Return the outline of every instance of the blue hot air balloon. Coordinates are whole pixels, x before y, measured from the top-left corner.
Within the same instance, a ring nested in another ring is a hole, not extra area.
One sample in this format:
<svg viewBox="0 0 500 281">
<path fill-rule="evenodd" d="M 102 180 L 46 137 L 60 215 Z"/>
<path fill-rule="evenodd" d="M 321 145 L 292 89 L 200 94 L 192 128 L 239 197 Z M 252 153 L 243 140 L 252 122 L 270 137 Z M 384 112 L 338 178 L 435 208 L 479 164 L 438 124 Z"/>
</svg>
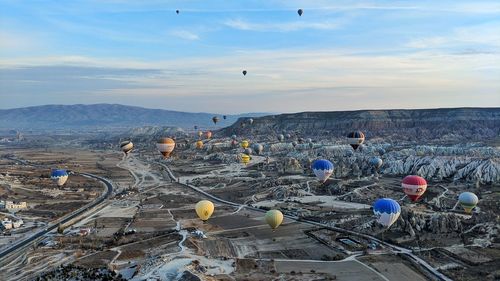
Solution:
<svg viewBox="0 0 500 281">
<path fill-rule="evenodd" d="M 369 160 L 369 164 L 377 170 L 382 166 L 383 162 L 381 158 L 377 157 L 373 157 Z"/>
<path fill-rule="evenodd" d="M 314 161 L 312 165 L 312 169 L 314 173 L 319 180 L 320 182 L 324 183 L 333 173 L 334 167 L 333 163 L 328 160 L 324 159 L 320 159 L 315 161 Z"/>
<path fill-rule="evenodd" d="M 51 173 L 51 179 L 59 186 L 63 186 L 67 180 L 69 175 L 68 174 L 66 170 L 62 169 L 53 169 Z"/>
<path fill-rule="evenodd" d="M 395 200 L 388 198 L 383 198 L 376 201 L 373 206 L 373 212 L 377 218 L 377 222 L 384 226 L 388 228 L 397 220 L 401 212 L 401 208 L 399 204 Z"/>
</svg>

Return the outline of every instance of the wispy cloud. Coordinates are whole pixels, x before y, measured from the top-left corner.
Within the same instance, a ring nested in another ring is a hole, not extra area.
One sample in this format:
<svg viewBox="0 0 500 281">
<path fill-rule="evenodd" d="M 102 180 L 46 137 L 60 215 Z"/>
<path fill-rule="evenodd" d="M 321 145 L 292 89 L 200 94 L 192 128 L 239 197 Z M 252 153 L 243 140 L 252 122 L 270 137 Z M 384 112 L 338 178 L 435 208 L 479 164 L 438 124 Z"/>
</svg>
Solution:
<svg viewBox="0 0 500 281">
<path fill-rule="evenodd" d="M 200 38 L 198 34 L 185 30 L 174 30 L 170 32 L 171 35 L 177 37 L 181 39 L 193 41 L 195 40 L 199 40 Z"/>
<path fill-rule="evenodd" d="M 225 20 L 224 25 L 234 29 L 250 31 L 271 32 L 287 32 L 308 29 L 326 30 L 330 30 L 338 28 L 341 25 L 337 22 L 331 21 L 322 21 L 318 22 L 310 21 L 279 22 L 257 23 L 244 20 L 240 19 L 230 19 L 226 21 Z"/>
</svg>

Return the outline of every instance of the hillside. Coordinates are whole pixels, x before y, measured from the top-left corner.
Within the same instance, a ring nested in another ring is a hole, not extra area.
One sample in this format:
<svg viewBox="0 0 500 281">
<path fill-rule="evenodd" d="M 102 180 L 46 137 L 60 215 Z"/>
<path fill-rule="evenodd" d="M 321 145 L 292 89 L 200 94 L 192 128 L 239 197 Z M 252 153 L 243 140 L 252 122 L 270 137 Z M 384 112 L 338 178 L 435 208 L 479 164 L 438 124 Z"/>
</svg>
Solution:
<svg viewBox="0 0 500 281">
<path fill-rule="evenodd" d="M 184 128 L 192 128 L 196 124 L 202 128 L 215 128 L 211 118 L 216 114 L 210 113 L 194 113 L 164 110 L 160 109 L 150 109 L 139 107 L 114 104 L 100 104 L 86 105 L 79 104 L 75 105 L 49 105 L 0 110 L 0 129 L 31 130 L 83 129 L 106 128 L 127 128 L 143 126 L 168 126 Z M 218 128 L 230 125 L 240 117 L 245 116 L 261 116 L 265 114 L 246 114 L 242 115 L 228 115 L 225 121 L 220 114 L 220 121 L 217 125 Z"/>
</svg>

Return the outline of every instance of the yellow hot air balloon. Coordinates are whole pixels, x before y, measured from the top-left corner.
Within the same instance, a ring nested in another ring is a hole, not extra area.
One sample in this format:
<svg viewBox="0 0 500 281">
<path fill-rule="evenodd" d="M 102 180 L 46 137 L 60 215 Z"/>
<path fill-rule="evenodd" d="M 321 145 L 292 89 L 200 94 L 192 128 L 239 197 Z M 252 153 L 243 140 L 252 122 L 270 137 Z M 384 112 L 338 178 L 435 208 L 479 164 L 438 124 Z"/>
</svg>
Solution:
<svg viewBox="0 0 500 281">
<path fill-rule="evenodd" d="M 241 147 L 245 149 L 249 146 L 249 142 L 247 140 L 243 140 L 241 143 Z"/>
<path fill-rule="evenodd" d="M 197 149 L 201 149 L 203 146 L 203 142 L 200 140 L 199 139 L 196 143 L 196 147 Z"/>
<path fill-rule="evenodd" d="M 206 134 L 206 138 L 209 139 L 212 137 L 212 132 L 211 131 L 207 131 Z"/>
<path fill-rule="evenodd" d="M 159 150 L 164 157 L 164 158 L 168 158 L 175 147 L 175 142 L 173 139 L 169 138 L 161 138 L 157 143 L 156 145 L 158 150 Z"/>
<path fill-rule="evenodd" d="M 242 164 L 243 162 L 246 166 L 250 161 L 250 156 L 246 154 L 241 154 L 241 158 Z"/>
<path fill-rule="evenodd" d="M 201 138 L 203 134 L 203 132 L 202 131 L 198 131 L 198 136 Z"/>
<path fill-rule="evenodd" d="M 207 220 L 210 218 L 214 211 L 214 204 L 210 201 L 206 200 L 202 200 L 198 202 L 195 207 L 196 212 L 200 219 L 205 222 Z"/>
<path fill-rule="evenodd" d="M 279 210 L 268 210 L 270 211 L 266 212 L 265 218 L 266 222 L 273 230 L 274 231 L 283 221 L 284 216 L 283 215 Z"/>
</svg>

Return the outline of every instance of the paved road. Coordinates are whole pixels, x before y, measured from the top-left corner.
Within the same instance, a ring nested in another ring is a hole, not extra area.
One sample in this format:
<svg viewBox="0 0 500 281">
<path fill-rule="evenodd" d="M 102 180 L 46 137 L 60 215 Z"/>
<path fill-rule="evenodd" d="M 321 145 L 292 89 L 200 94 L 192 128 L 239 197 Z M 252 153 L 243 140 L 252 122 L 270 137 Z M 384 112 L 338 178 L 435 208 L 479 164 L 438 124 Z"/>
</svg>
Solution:
<svg viewBox="0 0 500 281">
<path fill-rule="evenodd" d="M 56 221 L 51 223 L 45 228 L 29 237 L 19 241 L 17 241 L 8 247 L 0 251 L 0 258 L 3 258 L 17 250 L 21 249 L 27 246 L 31 243 L 35 241 L 39 238 L 45 235 L 51 231 L 57 228 L 59 224 L 63 224 L 71 220 L 92 209 L 101 203 L 108 198 L 112 194 L 113 190 L 113 186 L 112 182 L 104 178 L 91 174 L 81 172 L 83 173 L 74 173 L 84 176 L 92 178 L 102 182 L 106 185 L 106 192 L 92 202 L 73 212 Z M 19 161 L 25 164 L 30 165 L 26 161 L 15 159 L 10 159 L 12 160 Z"/>
<path fill-rule="evenodd" d="M 399 253 L 407 256 L 416 263 L 423 267 L 440 280 L 447 281 L 452 281 L 452 280 L 437 270 L 425 261 L 417 256 L 409 249 L 391 244 L 381 240 L 373 236 L 366 234 L 331 226 L 317 222 L 304 219 L 294 216 L 284 214 L 284 217 L 293 220 L 298 221 L 338 232 L 352 235 L 375 241 L 388 247 L 395 253 Z M 160 165 L 166 169 L 169 176 L 172 180 L 193 190 L 217 202 L 236 207 L 241 207 L 242 205 L 240 204 L 224 200 L 206 192 L 203 190 L 192 185 L 178 182 L 178 180 L 167 165 L 157 162 Z M 267 211 L 251 206 L 243 205 L 243 207 L 250 210 L 264 213 Z"/>
</svg>

